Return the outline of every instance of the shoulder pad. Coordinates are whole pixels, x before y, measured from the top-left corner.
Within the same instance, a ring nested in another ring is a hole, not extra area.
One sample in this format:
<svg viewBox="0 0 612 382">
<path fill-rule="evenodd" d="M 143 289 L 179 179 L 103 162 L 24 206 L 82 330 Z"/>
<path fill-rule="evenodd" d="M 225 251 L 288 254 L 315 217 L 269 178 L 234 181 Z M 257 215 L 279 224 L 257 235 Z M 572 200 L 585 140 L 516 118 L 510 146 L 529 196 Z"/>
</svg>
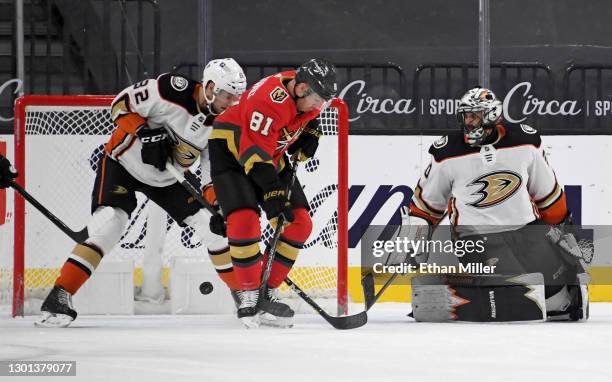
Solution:
<svg viewBox="0 0 612 382">
<path fill-rule="evenodd" d="M 520 124 L 503 123 L 505 134 L 499 143 L 494 146 L 499 147 L 507 147 L 523 145 L 532 145 L 539 148 L 541 144 L 541 138 L 539 132 L 532 127 L 524 123 Z"/>
<path fill-rule="evenodd" d="M 197 82 L 186 78 L 178 74 L 166 73 L 159 76 L 157 80 L 160 97 L 165 100 L 185 108 L 193 115 L 198 113 L 196 102 L 193 95 Z"/>
<path fill-rule="evenodd" d="M 435 161 L 439 162 L 446 159 L 472 153 L 477 152 L 478 148 L 473 148 L 465 144 L 463 140 L 463 135 L 461 131 L 454 131 L 440 138 L 433 143 L 429 149 L 429 153 L 433 156 Z"/>
</svg>

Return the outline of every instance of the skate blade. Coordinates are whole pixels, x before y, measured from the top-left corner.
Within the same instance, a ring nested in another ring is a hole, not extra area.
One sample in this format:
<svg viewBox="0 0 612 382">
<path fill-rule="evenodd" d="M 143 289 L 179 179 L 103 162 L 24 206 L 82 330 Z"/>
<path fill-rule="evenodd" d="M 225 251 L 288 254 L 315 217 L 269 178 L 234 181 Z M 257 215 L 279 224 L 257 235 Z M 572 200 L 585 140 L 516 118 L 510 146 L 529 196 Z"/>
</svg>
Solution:
<svg viewBox="0 0 612 382">
<path fill-rule="evenodd" d="M 280 317 L 267 313 L 263 313 L 260 318 L 260 325 L 263 326 L 281 328 L 292 328 L 294 323 L 293 321 L 293 317 Z"/>
<path fill-rule="evenodd" d="M 252 316 L 239 317 L 239 319 L 245 326 L 248 329 L 258 328 L 260 325 L 261 311 Z"/>
<path fill-rule="evenodd" d="M 69 326 L 73 320 L 70 316 L 62 314 L 54 314 L 47 312 L 42 312 L 42 317 L 38 320 L 34 322 L 34 326 L 41 328 L 64 328 Z"/>
<path fill-rule="evenodd" d="M 165 299 L 165 295 L 155 296 L 157 297 L 152 297 L 140 294 L 134 296 L 134 300 L 144 302 L 151 303 L 157 305 L 161 305 L 163 304 Z"/>
</svg>

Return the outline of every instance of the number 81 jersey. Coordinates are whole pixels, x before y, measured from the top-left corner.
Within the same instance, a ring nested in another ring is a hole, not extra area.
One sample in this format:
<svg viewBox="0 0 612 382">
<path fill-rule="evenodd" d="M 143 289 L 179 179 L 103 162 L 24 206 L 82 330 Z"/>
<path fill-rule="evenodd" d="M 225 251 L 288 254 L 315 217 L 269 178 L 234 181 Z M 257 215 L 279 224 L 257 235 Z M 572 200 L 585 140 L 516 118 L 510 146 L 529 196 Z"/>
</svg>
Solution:
<svg viewBox="0 0 612 382">
<path fill-rule="evenodd" d="M 255 163 L 268 163 L 278 167 L 280 159 L 291 143 L 295 141 L 307 123 L 318 116 L 320 110 L 316 109 L 305 113 L 298 114 L 296 101 L 290 94 L 287 85 L 295 76 L 295 71 L 286 71 L 262 79 L 243 94 L 238 105 L 230 107 L 221 115 L 215 119 L 213 131 L 210 139 L 222 139 L 227 141 L 227 146 L 235 158 L 244 168 L 247 175 Z"/>
</svg>

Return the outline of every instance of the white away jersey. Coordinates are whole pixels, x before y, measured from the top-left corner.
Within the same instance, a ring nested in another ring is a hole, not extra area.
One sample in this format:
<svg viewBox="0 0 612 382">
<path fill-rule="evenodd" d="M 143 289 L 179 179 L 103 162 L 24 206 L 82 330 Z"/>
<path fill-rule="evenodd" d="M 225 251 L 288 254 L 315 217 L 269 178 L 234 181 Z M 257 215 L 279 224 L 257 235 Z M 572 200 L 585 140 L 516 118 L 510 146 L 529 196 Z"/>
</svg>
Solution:
<svg viewBox="0 0 612 382">
<path fill-rule="evenodd" d="M 214 117 L 208 109 L 200 110 L 196 100 L 198 89 L 202 86 L 198 83 L 177 75 L 167 73 L 161 75 L 156 79 L 148 79 L 130 86 L 114 98 L 111 111 L 112 118 L 117 126 L 105 148 L 108 155 L 122 165 L 136 179 L 146 184 L 159 187 L 168 186 L 177 180 L 167 171 L 160 171 L 153 166 L 143 163 L 141 159 L 141 151 L 142 145 L 136 134 L 139 128 L 153 129 L 161 127 L 165 128 L 174 143 L 173 154 L 174 166 L 182 172 L 195 163 L 202 154 L 203 182 L 209 182 L 209 163 L 206 148 Z"/>
<path fill-rule="evenodd" d="M 553 170 L 547 162 L 541 144 L 541 139 L 536 130 L 526 125 L 505 124 L 496 126 L 490 143 L 481 147 L 470 147 L 464 143 L 461 130 L 441 138 L 430 147 L 431 162 L 424 172 L 415 189 L 410 208 L 412 214 L 425 218 L 433 224 L 437 224 L 448 209 L 450 223 L 455 226 L 457 233 L 461 234 L 498 232 L 521 227 L 540 218 L 551 224 L 559 224 L 567 213 L 564 193 L 557 181 Z"/>
</svg>

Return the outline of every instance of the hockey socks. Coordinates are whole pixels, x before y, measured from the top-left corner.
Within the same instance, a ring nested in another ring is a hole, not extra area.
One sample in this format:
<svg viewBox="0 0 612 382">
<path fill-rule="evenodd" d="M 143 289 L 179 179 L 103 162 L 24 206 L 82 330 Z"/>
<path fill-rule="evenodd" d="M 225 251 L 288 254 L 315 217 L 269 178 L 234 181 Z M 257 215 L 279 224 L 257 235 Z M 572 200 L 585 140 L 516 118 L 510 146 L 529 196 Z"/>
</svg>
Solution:
<svg viewBox="0 0 612 382">
<path fill-rule="evenodd" d="M 294 222 L 285 227 L 277 245 L 274 259 L 268 283 L 269 288 L 278 288 L 287 276 L 294 264 L 298 256 L 300 249 L 302 249 L 312 230 L 312 222 L 307 210 L 304 208 L 293 209 L 294 215 Z M 264 264 L 266 263 L 267 253 L 264 256 Z"/>
<path fill-rule="evenodd" d="M 230 290 L 236 290 L 240 289 L 238 282 L 235 275 L 234 270 L 232 263 L 232 259 L 230 255 L 230 248 L 231 247 L 227 246 L 220 249 L 215 250 L 210 248 L 208 250 L 209 256 L 217 273 L 223 282 L 228 286 Z"/>
<path fill-rule="evenodd" d="M 74 295 L 79 289 L 89 278 L 99 264 L 103 256 L 102 251 L 92 244 L 86 243 L 81 244 L 77 244 L 69 258 L 65 262 L 55 283 L 56 286 L 60 286 L 71 295 Z"/>
</svg>

